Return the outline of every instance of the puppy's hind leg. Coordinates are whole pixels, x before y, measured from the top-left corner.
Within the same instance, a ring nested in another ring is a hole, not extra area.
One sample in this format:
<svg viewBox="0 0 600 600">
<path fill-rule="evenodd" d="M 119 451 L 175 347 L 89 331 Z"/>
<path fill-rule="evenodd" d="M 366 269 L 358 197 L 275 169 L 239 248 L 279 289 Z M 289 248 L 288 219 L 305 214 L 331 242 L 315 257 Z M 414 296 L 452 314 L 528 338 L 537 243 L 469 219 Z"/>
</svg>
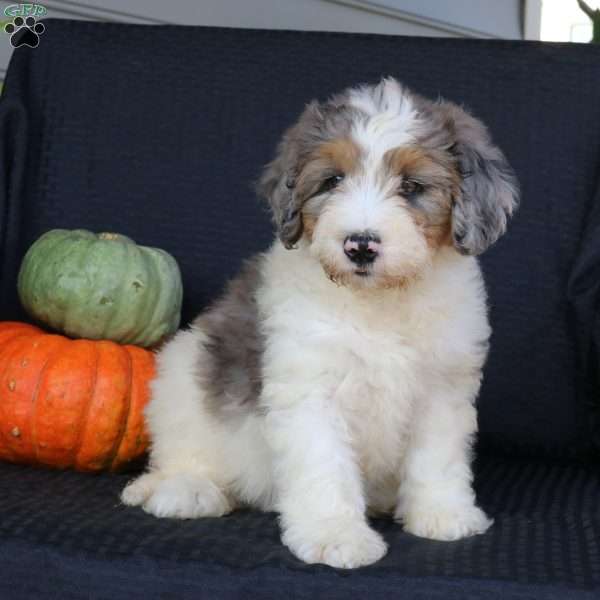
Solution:
<svg viewBox="0 0 600 600">
<path fill-rule="evenodd" d="M 146 419 L 152 439 L 150 470 L 127 485 L 121 496 L 122 503 L 132 506 L 141 506 L 145 511 L 158 517 L 186 518 L 215 517 L 225 515 L 234 508 L 234 503 L 227 490 L 227 479 L 219 459 L 222 434 L 219 425 L 207 414 L 202 402 L 202 392 L 194 376 L 195 361 L 199 360 L 198 332 L 182 331 L 163 349 L 158 358 L 158 374 L 152 385 L 152 398 L 146 410 Z"/>
</svg>

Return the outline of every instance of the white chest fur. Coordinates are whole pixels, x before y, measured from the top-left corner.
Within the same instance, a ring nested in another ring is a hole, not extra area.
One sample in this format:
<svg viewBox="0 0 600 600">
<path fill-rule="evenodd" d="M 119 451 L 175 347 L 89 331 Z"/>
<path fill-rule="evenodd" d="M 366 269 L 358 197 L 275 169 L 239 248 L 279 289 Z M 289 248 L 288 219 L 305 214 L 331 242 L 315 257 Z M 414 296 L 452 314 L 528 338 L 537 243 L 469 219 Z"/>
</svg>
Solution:
<svg viewBox="0 0 600 600">
<path fill-rule="evenodd" d="M 410 429 L 413 412 L 427 395 L 431 385 L 463 367 L 473 345 L 489 334 L 485 313 L 485 296 L 478 266 L 474 259 L 461 257 L 451 251 L 434 265 L 428 276 L 407 289 L 358 292 L 336 286 L 326 278 L 319 265 L 304 257 L 302 250 L 289 252 L 277 245 L 271 251 L 265 264 L 267 286 L 258 294 L 267 340 L 264 365 L 266 402 L 271 409 L 303 402 L 311 399 L 323 402 L 342 418 L 346 435 L 365 478 L 374 485 L 400 470 L 399 466 Z"/>
</svg>

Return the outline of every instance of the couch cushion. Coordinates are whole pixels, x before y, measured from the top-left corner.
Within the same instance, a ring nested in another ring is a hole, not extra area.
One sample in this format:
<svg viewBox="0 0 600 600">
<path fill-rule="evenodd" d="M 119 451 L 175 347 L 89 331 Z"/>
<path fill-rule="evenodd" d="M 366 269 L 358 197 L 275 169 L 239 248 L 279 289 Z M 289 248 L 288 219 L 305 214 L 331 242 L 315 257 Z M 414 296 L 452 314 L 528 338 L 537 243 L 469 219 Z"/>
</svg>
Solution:
<svg viewBox="0 0 600 600">
<path fill-rule="evenodd" d="M 583 370 L 571 299 L 567 295 L 567 280 L 580 252 L 581 235 L 591 208 L 600 162 L 600 47 L 555 44 L 179 27 L 155 27 L 48 20 L 39 49 L 21 48 L 14 53 L 0 107 L 0 237 L 0 319 L 23 318 L 14 286 L 20 259 L 35 237 L 53 227 L 119 231 L 144 244 L 161 246 L 175 255 L 182 268 L 185 288 L 184 317 L 187 321 L 221 291 L 225 280 L 236 272 L 242 259 L 270 243 L 271 227 L 266 211 L 255 198 L 252 187 L 261 166 L 271 158 L 279 136 L 311 98 L 324 96 L 350 85 L 391 74 L 430 98 L 439 94 L 469 107 L 486 122 L 515 168 L 522 185 L 522 208 L 506 236 L 482 258 L 488 284 L 494 335 L 480 403 L 481 440 L 494 450 L 562 455 L 590 452 L 600 397 L 591 385 L 592 369 Z M 599 302 L 595 291 L 581 317 L 598 310 Z"/>
<path fill-rule="evenodd" d="M 496 522 L 485 535 L 454 542 L 435 542 L 408 535 L 389 519 L 372 522 L 391 546 L 386 557 L 371 567 L 349 572 L 301 564 L 281 545 L 275 515 L 249 511 L 235 513 L 225 518 L 182 521 L 155 518 L 138 509 L 120 505 L 119 494 L 130 476 L 108 474 L 97 476 L 0 464 L 0 480 L 3 488 L 0 500 L 0 554 L 3 564 L 0 591 L 1 598 L 103 598 L 118 599 L 189 598 L 342 598 L 367 596 L 373 600 L 395 597 L 455 599 L 486 598 L 536 598 L 596 598 L 600 590 L 600 473 L 593 467 L 481 457 L 476 466 L 476 487 L 480 503 Z"/>
</svg>

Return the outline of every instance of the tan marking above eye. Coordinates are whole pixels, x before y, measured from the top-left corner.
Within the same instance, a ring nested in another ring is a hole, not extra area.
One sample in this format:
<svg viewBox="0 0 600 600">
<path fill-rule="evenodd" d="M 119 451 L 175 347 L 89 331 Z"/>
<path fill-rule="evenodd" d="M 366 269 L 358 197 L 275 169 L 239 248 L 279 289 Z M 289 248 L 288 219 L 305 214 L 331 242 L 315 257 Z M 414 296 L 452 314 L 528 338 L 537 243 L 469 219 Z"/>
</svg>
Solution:
<svg viewBox="0 0 600 600">
<path fill-rule="evenodd" d="M 405 147 L 392 149 L 386 152 L 383 158 L 385 164 L 392 174 L 399 175 L 413 174 L 426 169 L 431 161 L 423 151 L 417 147 Z"/>
<path fill-rule="evenodd" d="M 348 175 L 357 170 L 359 164 L 360 154 L 360 150 L 356 144 L 348 138 L 341 138 L 323 143 L 317 149 L 315 153 L 317 156 L 328 163 L 342 174 Z"/>
<path fill-rule="evenodd" d="M 358 169 L 360 156 L 360 149 L 349 138 L 340 138 L 325 142 L 316 147 L 306 159 L 300 170 L 296 183 L 297 194 L 301 197 L 307 198 L 312 196 L 319 191 L 324 182 L 338 176 L 344 177 Z"/>
<path fill-rule="evenodd" d="M 421 230 L 429 246 L 435 248 L 451 244 L 451 201 L 454 194 L 458 193 L 460 178 L 452 158 L 444 152 L 433 149 L 425 149 L 414 145 L 390 150 L 384 156 L 384 170 L 387 176 L 402 177 L 398 193 L 406 199 L 406 207 Z M 420 200 L 417 207 L 411 200 L 413 197 Z M 421 191 L 425 203 L 421 204 Z"/>
<path fill-rule="evenodd" d="M 458 185 L 459 179 L 452 157 L 445 152 L 421 148 L 417 146 L 408 146 L 391 149 L 383 156 L 383 161 L 388 174 L 395 176 L 402 176 L 409 179 L 414 179 L 423 186 L 430 185 L 443 188 L 448 188 Z"/>
</svg>

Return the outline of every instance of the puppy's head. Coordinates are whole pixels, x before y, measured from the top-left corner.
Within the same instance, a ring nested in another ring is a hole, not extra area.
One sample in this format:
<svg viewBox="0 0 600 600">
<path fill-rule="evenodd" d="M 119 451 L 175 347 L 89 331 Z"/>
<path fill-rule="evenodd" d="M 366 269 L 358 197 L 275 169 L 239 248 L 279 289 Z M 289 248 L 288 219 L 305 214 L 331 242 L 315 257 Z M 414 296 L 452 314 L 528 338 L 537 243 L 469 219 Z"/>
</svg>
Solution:
<svg viewBox="0 0 600 600">
<path fill-rule="evenodd" d="M 297 123 L 284 134 L 275 159 L 265 168 L 258 190 L 270 203 L 279 237 L 287 248 L 293 248 L 302 238 L 329 277 L 338 283 L 355 287 L 399 287 L 421 274 L 442 246 L 453 247 L 462 254 L 479 255 L 505 231 L 507 219 L 517 204 L 517 187 L 515 178 L 502 153 L 492 142 L 482 123 L 454 104 L 445 101 L 431 102 L 408 91 L 393 79 L 384 79 L 378 85 L 353 88 L 323 103 L 313 102 L 308 105 Z"/>
</svg>

